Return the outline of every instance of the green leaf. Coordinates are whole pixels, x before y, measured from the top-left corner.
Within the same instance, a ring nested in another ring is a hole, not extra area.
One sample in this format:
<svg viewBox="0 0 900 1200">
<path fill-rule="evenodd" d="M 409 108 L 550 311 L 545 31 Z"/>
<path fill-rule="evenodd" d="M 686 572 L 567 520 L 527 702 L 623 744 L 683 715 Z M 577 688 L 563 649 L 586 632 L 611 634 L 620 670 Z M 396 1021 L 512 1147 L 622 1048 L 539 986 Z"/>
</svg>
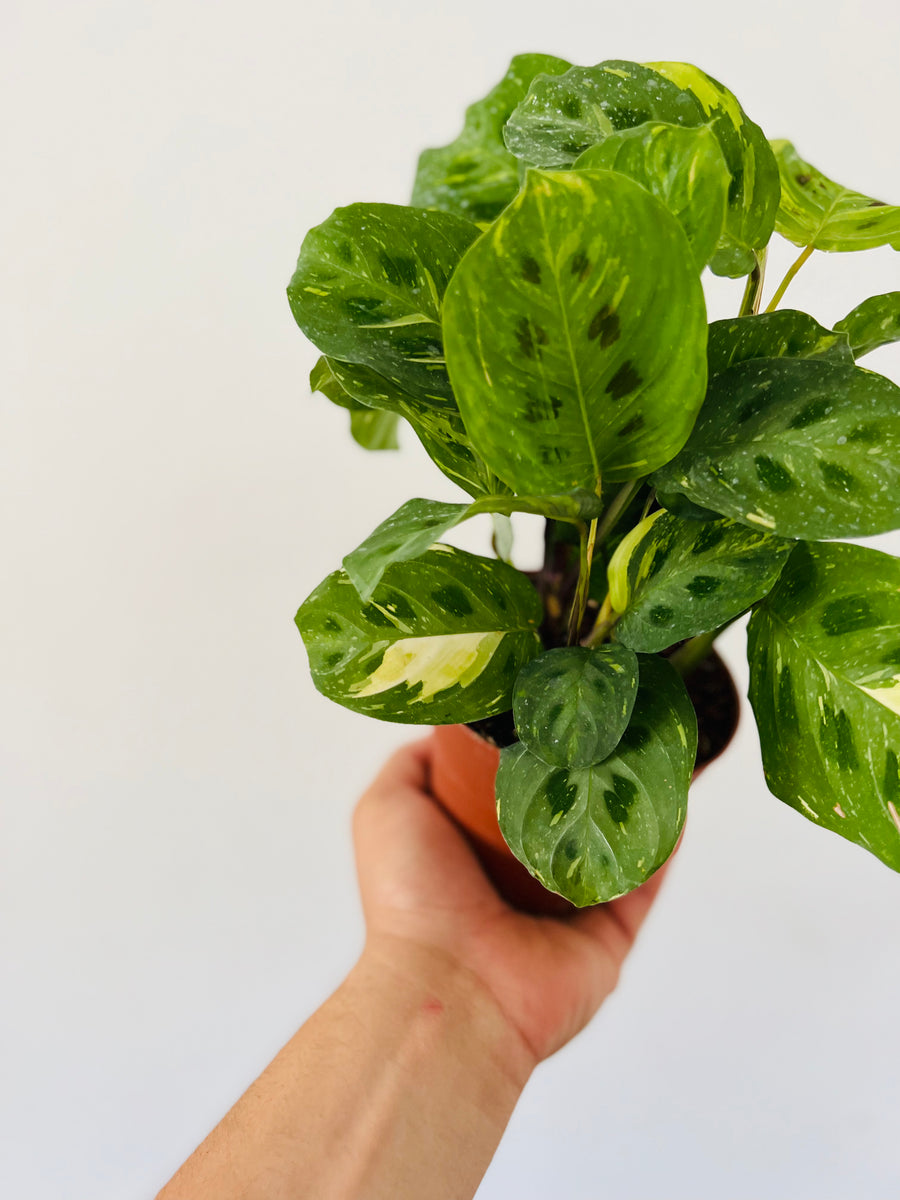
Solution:
<svg viewBox="0 0 900 1200">
<path fill-rule="evenodd" d="M 577 487 L 595 488 L 597 480 L 624 480 L 647 473 L 676 454 L 688 435 L 703 396 L 706 381 L 704 297 L 687 241 L 676 219 L 660 203 L 631 180 L 612 172 L 529 173 L 524 189 L 467 254 L 448 289 L 444 309 L 444 330 L 448 365 L 464 422 L 474 446 L 494 472 L 517 492 L 559 493 Z"/>
<path fill-rule="evenodd" d="M 796 245 L 827 251 L 856 251 L 888 245 L 900 250 L 900 207 L 886 204 L 836 183 L 800 157 L 789 140 L 771 142 L 781 176 L 781 200 L 776 221 L 776 231 Z"/>
<path fill-rule="evenodd" d="M 708 358 L 710 378 L 739 363 L 761 358 L 818 358 L 853 365 L 854 359 L 846 333 L 829 331 L 807 314 L 796 310 L 785 309 L 768 313 L 739 317 L 712 322 L 709 327 Z"/>
<path fill-rule="evenodd" d="M 573 67 L 564 74 L 538 77 L 510 117 L 504 132 L 507 147 L 517 157 L 529 165 L 547 169 L 569 168 L 583 152 L 616 131 L 632 128 L 650 122 L 662 122 L 693 127 L 703 123 L 703 111 L 694 97 L 647 66 L 628 61 L 610 60 L 592 67 Z"/>
<path fill-rule="evenodd" d="M 490 223 L 515 196 L 519 185 L 516 159 L 506 148 L 503 141 L 503 127 L 514 109 L 522 99 L 535 76 L 560 74 L 571 66 L 565 60 L 543 54 L 522 54 L 514 57 L 505 76 L 484 98 L 467 108 L 463 130 L 448 146 L 426 150 L 420 155 L 411 203 L 419 207 L 443 210 L 479 223 Z"/>
<path fill-rule="evenodd" d="M 799 544 L 773 593 L 756 609 L 749 626 L 750 696 L 758 725 L 767 783 L 772 793 L 811 820 L 868 849 L 895 870 L 900 870 L 900 577 L 899 561 L 875 550 L 843 544 Z"/>
<path fill-rule="evenodd" d="M 688 790 L 697 750 L 696 716 L 680 677 L 666 660 L 652 656 L 641 656 L 639 688 L 630 723 L 615 751 L 601 763 L 577 769 L 549 766 L 520 743 L 502 751 L 496 786 L 500 829 L 514 855 L 548 888 L 580 907 L 608 901 L 639 886 L 662 865 L 674 849 L 685 818 Z"/>
<path fill-rule="evenodd" d="M 563 520 L 589 520 L 599 515 L 602 508 L 600 498 L 586 490 L 560 496 L 534 497 L 518 497 L 506 494 L 484 496 L 469 505 L 418 499 L 409 500 L 377 527 L 362 544 L 343 559 L 343 566 L 364 601 L 369 599 L 387 567 L 392 563 L 406 561 L 417 557 L 449 530 L 468 518 L 483 513 L 506 514 L 513 512 L 528 512 Z"/>
<path fill-rule="evenodd" d="M 686 90 L 697 99 L 703 111 L 704 120 L 718 140 L 731 175 L 725 228 L 716 254 L 709 265 L 715 274 L 735 277 L 749 273 L 756 266 L 755 251 L 768 244 L 774 227 L 780 192 L 777 164 L 763 131 L 748 117 L 733 94 L 718 81 L 689 63 L 657 62 L 649 65 L 669 81 Z"/>
<path fill-rule="evenodd" d="M 835 330 L 848 335 L 854 356 L 858 358 L 885 345 L 900 341 L 900 290 L 868 298 L 835 325 Z"/>
<path fill-rule="evenodd" d="M 513 711 L 518 737 L 528 750 L 548 765 L 572 768 L 586 767 L 605 759 L 617 746 L 628 725 L 635 702 L 638 685 L 638 662 L 634 653 L 624 646 L 612 644 L 595 649 L 573 646 L 548 650 L 527 664 L 518 675 L 513 692 Z"/>
<path fill-rule="evenodd" d="M 558 77 L 537 79 L 508 122 L 505 135 L 508 148 L 526 163 L 549 169 L 568 168 L 583 152 L 614 133 L 650 122 L 662 122 L 690 128 L 706 125 L 717 139 L 730 175 L 725 227 L 710 267 L 718 274 L 736 276 L 748 273 L 755 265 L 754 251 L 767 244 L 772 232 L 779 195 L 778 171 L 773 154 L 760 128 L 748 118 L 731 92 L 696 67 L 683 63 L 642 64 L 613 60 L 591 68 L 575 68 Z"/>
<path fill-rule="evenodd" d="M 696 503 L 740 522 L 787 537 L 814 539 L 877 534 L 900 526 L 900 389 L 888 379 L 860 368 L 812 359 L 758 359 L 735 366 L 714 378 L 693 432 L 683 451 L 656 474 L 655 481 L 661 493 L 680 492 Z"/>
<path fill-rule="evenodd" d="M 705 267 L 712 256 L 723 229 L 730 175 L 717 140 L 707 127 L 683 128 L 675 125 L 653 122 L 612 134 L 577 158 L 575 170 L 610 169 L 630 177 L 661 201 L 683 227 L 699 270 Z"/>
<path fill-rule="evenodd" d="M 397 435 L 398 417 L 394 414 L 370 410 L 350 412 L 350 423 L 351 435 L 358 444 L 367 450 L 397 450 L 399 446 Z"/>
<path fill-rule="evenodd" d="M 439 410 L 418 402 L 414 397 L 367 367 L 344 363 L 335 359 L 321 358 L 310 376 L 310 389 L 321 391 L 336 403 L 356 411 L 375 409 L 403 417 L 411 425 L 429 456 L 446 476 L 471 495 L 479 495 L 496 484 L 483 461 L 473 452 L 461 416 L 453 409 Z"/>
<path fill-rule="evenodd" d="M 442 294 L 462 255 L 479 233 L 476 226 L 449 214 L 385 204 L 357 204 L 335 210 L 329 218 L 306 235 L 287 291 L 293 315 L 306 336 L 327 356 L 371 368 L 419 399 L 440 408 L 455 407 L 445 368 L 440 326 Z"/>
<path fill-rule="evenodd" d="M 432 548 L 414 560 L 390 565 L 368 603 L 363 601 L 346 573 L 334 572 L 310 595 L 295 617 L 307 650 L 314 684 L 325 696 L 357 712 L 391 721 L 416 724 L 464 723 L 502 712 L 510 708 L 513 682 L 521 667 L 542 649 L 537 631 L 542 615 L 540 600 L 528 579 L 511 566 L 441 545 Z"/>
<path fill-rule="evenodd" d="M 616 638 L 636 651 L 657 652 L 699 633 L 713 631 L 751 606 L 772 588 L 795 544 L 723 519 L 707 523 L 682 520 L 659 509 L 623 538 L 608 567 L 610 603 L 615 611 L 623 615 L 616 627 Z"/>
</svg>

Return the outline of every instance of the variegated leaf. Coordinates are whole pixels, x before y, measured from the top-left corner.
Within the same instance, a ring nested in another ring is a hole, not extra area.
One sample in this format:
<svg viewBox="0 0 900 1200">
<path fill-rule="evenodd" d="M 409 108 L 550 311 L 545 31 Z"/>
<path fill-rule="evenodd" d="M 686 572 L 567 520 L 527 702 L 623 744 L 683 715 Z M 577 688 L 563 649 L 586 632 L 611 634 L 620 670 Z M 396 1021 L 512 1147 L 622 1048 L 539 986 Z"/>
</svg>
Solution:
<svg viewBox="0 0 900 1200">
<path fill-rule="evenodd" d="M 350 413 L 350 423 L 351 435 L 358 444 L 367 450 L 397 450 L 399 446 L 397 435 L 398 418 L 395 414 L 372 410 L 362 411 L 358 410 Z"/>
<path fill-rule="evenodd" d="M 496 785 L 500 828 L 513 853 L 543 885 L 580 907 L 611 900 L 643 884 L 672 854 L 685 819 L 688 791 L 697 750 L 697 719 L 683 683 L 669 663 L 657 656 L 640 656 L 640 684 L 628 728 L 613 753 L 602 762 L 581 768 L 554 767 L 544 762 L 520 743 L 503 750 Z"/>
<path fill-rule="evenodd" d="M 681 453 L 654 476 L 661 494 L 681 493 L 694 503 L 741 522 L 785 537 L 814 539 L 877 534 L 900 526 L 900 389 L 886 378 L 855 366 L 812 359 L 757 359 L 737 365 L 714 378 L 691 437 Z"/>
<path fill-rule="evenodd" d="M 625 646 L 609 644 L 595 649 L 577 646 L 550 649 L 528 663 L 520 672 L 513 690 L 513 710 L 517 735 L 530 752 L 551 766 L 574 768 L 589 766 L 606 758 L 617 746 L 629 723 L 638 689 L 638 662 L 634 653 Z"/>
<path fill-rule="evenodd" d="M 771 792 L 812 821 L 868 849 L 896 871 L 900 866 L 900 562 L 884 553 L 853 545 L 800 543 L 775 589 L 756 609 L 749 626 L 750 697 L 758 724 L 766 779 Z"/>
<path fill-rule="evenodd" d="M 558 496 L 516 496 L 505 494 L 484 496 L 469 505 L 418 499 L 409 500 L 377 527 L 362 544 L 343 559 L 343 566 L 363 600 L 368 600 L 390 564 L 416 558 L 448 531 L 465 520 L 482 513 L 502 514 L 528 512 L 559 520 L 574 521 L 590 520 L 599 516 L 602 506 L 598 496 L 585 490 Z"/>
<path fill-rule="evenodd" d="M 835 330 L 843 332 L 849 339 L 853 354 L 858 358 L 885 345 L 900 341 L 900 290 L 867 298 L 834 326 Z"/>
<path fill-rule="evenodd" d="M 851 365 L 855 362 L 846 333 L 828 330 L 807 314 L 796 310 L 784 309 L 769 313 L 719 320 L 709 325 L 708 358 L 710 378 L 739 363 L 761 358 L 818 358 L 834 362 L 844 362 Z"/>
<path fill-rule="evenodd" d="M 464 127 L 459 136 L 447 146 L 424 150 L 419 159 L 411 204 L 424 208 L 444 210 L 478 223 L 491 223 L 514 197 L 519 187 L 517 161 L 503 143 L 503 127 L 514 109 L 523 98 L 535 76 L 561 74 L 571 65 L 560 58 L 541 54 L 523 54 L 514 57 L 505 76 L 483 99 L 472 104 L 466 111 Z"/>
<path fill-rule="evenodd" d="M 369 368 L 323 357 L 319 360 L 310 376 L 310 390 L 323 392 L 336 403 L 356 411 L 369 411 L 373 409 L 403 417 L 411 425 L 429 456 L 445 475 L 472 496 L 480 495 L 490 488 L 500 486 L 479 456 L 472 449 L 462 420 L 455 408 L 437 409 L 417 401 L 408 393 Z"/>
<path fill-rule="evenodd" d="M 521 667 L 542 649 L 537 630 L 542 615 L 539 597 L 526 577 L 509 565 L 439 545 L 411 561 L 391 564 L 368 602 L 363 602 L 349 577 L 342 571 L 331 574 L 302 605 L 295 619 L 306 646 L 315 685 L 327 697 L 355 711 L 386 720 L 416 724 L 465 723 L 510 709 L 513 682 Z"/>
<path fill-rule="evenodd" d="M 448 366 L 461 413 L 474 446 L 497 475 L 518 492 L 559 493 L 579 486 L 594 489 L 601 475 L 606 482 L 644 475 L 671 457 L 685 441 L 702 400 L 706 378 L 706 325 L 703 293 L 687 240 L 676 219 L 655 199 L 630 179 L 612 172 L 533 173 L 517 197 L 465 257 L 448 289 L 444 309 L 444 331 Z"/>
<path fill-rule="evenodd" d="M 781 199 L 776 222 L 777 232 L 797 245 L 827 251 L 846 251 L 863 250 L 888 245 L 900 250 L 900 206 L 889 205 L 836 183 L 800 157 L 789 140 L 771 142 L 781 175 Z"/>
<path fill-rule="evenodd" d="M 653 122 L 611 134 L 577 158 L 575 170 L 606 169 L 617 171 L 633 179 L 663 203 L 683 227 L 699 270 L 705 267 L 712 256 L 723 229 L 730 175 L 716 138 L 707 127 L 686 128 L 659 122 Z"/>
<path fill-rule="evenodd" d="M 370 367 L 423 402 L 441 408 L 455 406 L 445 368 L 440 326 L 442 294 L 462 255 L 478 234 L 477 226 L 449 214 L 386 204 L 357 204 L 335 210 L 329 218 L 306 235 L 288 292 L 292 313 L 303 332 L 324 354 L 347 362 Z"/>
<path fill-rule="evenodd" d="M 725 520 L 707 522 L 686 521 L 659 509 L 623 538 L 608 567 L 610 601 L 615 612 L 623 614 L 616 628 L 616 638 L 636 651 L 657 652 L 699 633 L 711 631 L 740 614 L 767 593 L 775 583 L 795 543 Z"/>
</svg>

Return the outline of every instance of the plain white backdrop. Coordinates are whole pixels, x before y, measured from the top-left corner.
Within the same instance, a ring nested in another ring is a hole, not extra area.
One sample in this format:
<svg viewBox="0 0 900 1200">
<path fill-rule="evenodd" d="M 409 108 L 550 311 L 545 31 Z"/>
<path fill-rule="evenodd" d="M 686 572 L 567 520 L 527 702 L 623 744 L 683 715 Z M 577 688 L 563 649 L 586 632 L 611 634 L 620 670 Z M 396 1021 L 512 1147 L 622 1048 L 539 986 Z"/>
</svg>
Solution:
<svg viewBox="0 0 900 1200">
<path fill-rule="evenodd" d="M 411 731 L 358 718 L 317 696 L 292 619 L 298 603 L 379 520 L 412 495 L 454 499 L 452 488 L 412 443 L 399 456 L 367 455 L 350 443 L 343 416 L 305 386 L 315 353 L 294 325 L 283 293 L 304 232 L 341 203 L 407 200 L 418 150 L 456 136 L 464 106 L 494 85 L 513 53 L 540 49 L 586 64 L 611 57 L 691 60 L 726 82 L 770 136 L 789 136 L 826 173 L 872 194 L 900 202 L 896 130 L 900 12 L 894 3 L 666 2 L 373 3 L 7 0 L 0 13 L 3 285 L 0 301 L 2 552 L 0 703 L 2 970 L 0 993 L 0 1193 L 21 1200 L 150 1197 L 350 966 L 362 942 L 348 828 L 353 801 L 384 755 Z M 484 1200 L 564 1195 L 573 1200 L 879 1200 L 897 1194 L 900 879 L 861 850 L 813 827 L 766 792 L 748 709 L 735 747 L 695 788 L 685 845 L 618 991 L 586 1034 L 536 1073 L 478 1196 Z M 787 299 L 832 322 L 867 295 L 900 287 L 896 254 L 814 255 Z M 715 281 L 709 291 L 713 316 L 736 312 L 741 284 Z M 744 691 L 743 631 L 732 630 L 725 651 Z M 900 380 L 900 354 L 885 350 L 870 365 Z M 775 279 L 793 255 L 783 244 L 772 252 Z M 462 544 L 485 548 L 483 527 Z M 525 557 L 535 529 L 520 527 Z M 900 553 L 898 536 L 877 543 Z"/>
</svg>

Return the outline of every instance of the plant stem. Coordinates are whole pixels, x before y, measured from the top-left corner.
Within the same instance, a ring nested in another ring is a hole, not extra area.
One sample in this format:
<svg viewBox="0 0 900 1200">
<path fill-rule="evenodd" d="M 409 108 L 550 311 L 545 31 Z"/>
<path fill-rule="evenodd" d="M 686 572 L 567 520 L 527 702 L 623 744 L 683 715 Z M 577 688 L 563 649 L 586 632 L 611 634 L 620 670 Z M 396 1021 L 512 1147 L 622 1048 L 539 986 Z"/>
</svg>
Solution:
<svg viewBox="0 0 900 1200">
<path fill-rule="evenodd" d="M 623 486 L 613 499 L 600 520 L 597 532 L 597 538 L 601 541 L 612 531 L 628 505 L 637 493 L 644 480 L 638 479 L 630 481 Z"/>
<path fill-rule="evenodd" d="M 608 634 L 614 627 L 619 618 L 619 614 L 615 613 L 611 605 L 609 592 L 607 592 L 596 621 L 585 643 L 588 647 L 592 648 L 600 645 Z"/>
<path fill-rule="evenodd" d="M 759 312 L 764 281 L 768 247 L 764 247 L 761 252 L 754 252 L 755 264 L 747 279 L 747 283 L 739 313 L 739 316 L 755 315 Z"/>
<path fill-rule="evenodd" d="M 800 269 L 812 254 L 815 248 L 808 244 L 787 271 L 764 312 L 769 313 L 774 311 L 783 297 L 788 287 Z"/>
<path fill-rule="evenodd" d="M 582 532 L 579 577 L 569 619 L 567 644 L 571 646 L 577 643 L 584 616 L 589 590 L 591 566 L 598 528 L 598 518 L 591 520 L 588 532 Z"/>
<path fill-rule="evenodd" d="M 722 628 L 695 636 L 687 641 L 669 656 L 668 660 L 682 678 L 687 678 L 706 658 L 712 650 L 714 642 L 721 632 Z"/>
</svg>

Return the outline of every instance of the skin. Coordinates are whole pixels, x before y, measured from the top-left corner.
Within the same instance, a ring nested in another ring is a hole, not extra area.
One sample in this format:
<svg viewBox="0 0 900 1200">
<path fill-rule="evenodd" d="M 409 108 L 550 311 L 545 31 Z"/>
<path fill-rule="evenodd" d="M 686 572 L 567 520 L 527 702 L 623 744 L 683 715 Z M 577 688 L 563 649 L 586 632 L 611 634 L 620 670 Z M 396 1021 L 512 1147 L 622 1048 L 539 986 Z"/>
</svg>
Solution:
<svg viewBox="0 0 900 1200">
<path fill-rule="evenodd" d="M 459 829 L 428 794 L 429 741 L 404 747 L 392 757 L 360 801 L 353 817 L 357 870 L 367 932 L 363 954 L 341 986 L 303 1026 L 162 1191 L 157 1200 L 460 1200 L 473 1197 L 531 1072 L 584 1027 L 616 985 L 620 968 L 661 885 L 664 870 L 626 897 L 563 919 L 523 915 L 506 904 L 492 887 Z"/>
</svg>

